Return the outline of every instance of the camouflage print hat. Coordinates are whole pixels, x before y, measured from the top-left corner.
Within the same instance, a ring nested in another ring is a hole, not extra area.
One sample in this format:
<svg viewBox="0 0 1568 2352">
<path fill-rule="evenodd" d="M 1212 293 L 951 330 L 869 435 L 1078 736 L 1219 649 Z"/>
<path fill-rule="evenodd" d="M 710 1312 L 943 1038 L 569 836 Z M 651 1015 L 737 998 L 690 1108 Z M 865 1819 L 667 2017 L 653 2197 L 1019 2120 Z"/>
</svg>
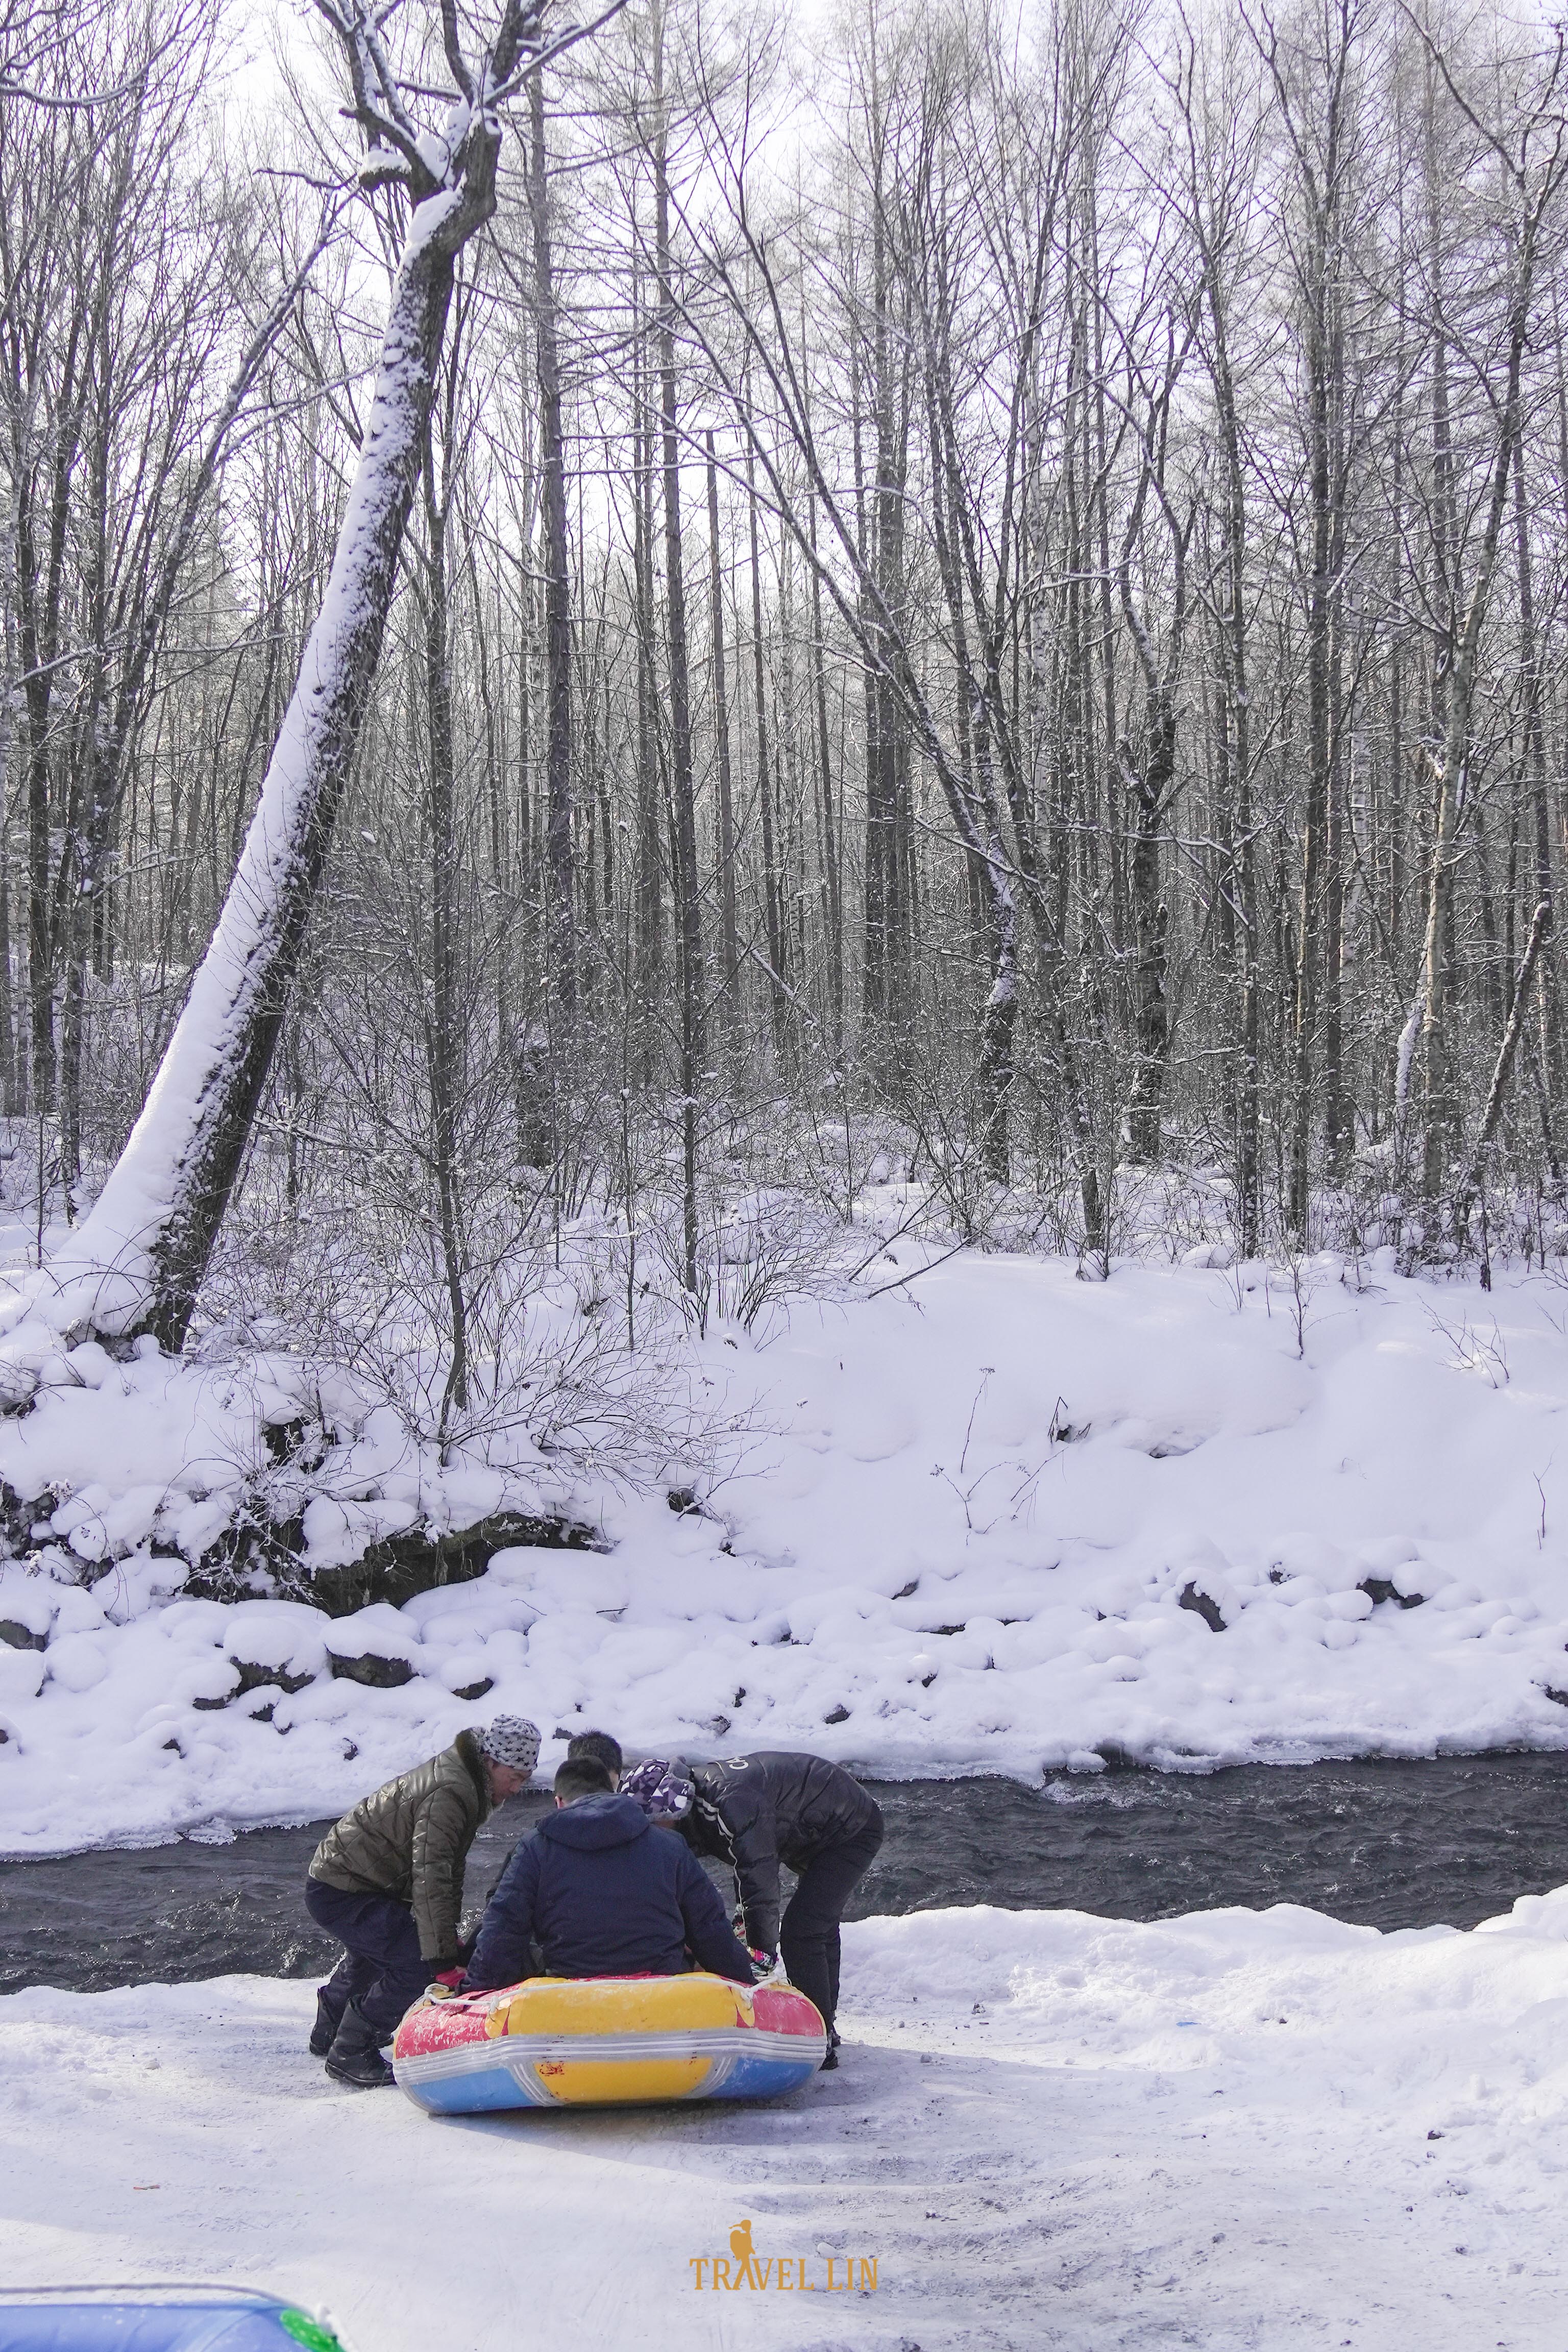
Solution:
<svg viewBox="0 0 1568 2352">
<path fill-rule="evenodd" d="M 695 1786 L 678 1762 L 650 1758 L 637 1765 L 622 1780 L 621 1793 L 632 1797 L 654 1822 L 669 1824 L 680 1821 L 689 1812 L 695 1801 Z"/>
</svg>

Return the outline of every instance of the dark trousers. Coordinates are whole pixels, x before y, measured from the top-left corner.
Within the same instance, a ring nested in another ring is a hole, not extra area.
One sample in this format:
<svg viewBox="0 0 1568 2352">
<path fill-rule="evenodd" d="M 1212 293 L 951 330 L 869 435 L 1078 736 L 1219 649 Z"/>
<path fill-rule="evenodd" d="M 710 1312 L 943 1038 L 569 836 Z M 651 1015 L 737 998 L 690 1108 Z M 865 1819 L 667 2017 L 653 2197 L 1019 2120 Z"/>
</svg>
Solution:
<svg viewBox="0 0 1568 2352">
<path fill-rule="evenodd" d="M 840 1978 L 840 1923 L 853 1890 L 879 1852 L 885 1830 L 880 1811 L 874 1805 L 865 1828 L 826 1845 L 814 1853 L 803 1872 L 781 1923 L 780 1950 L 790 1983 L 811 1999 L 830 2030 L 836 2019 Z"/>
<path fill-rule="evenodd" d="M 306 1882 L 306 1906 L 313 1920 L 346 1948 L 323 1992 L 330 2005 L 340 2012 L 353 2000 L 367 2022 L 389 2039 L 409 2007 L 422 1995 L 431 1972 L 421 1957 L 419 1939 L 409 1906 L 388 1896 L 354 1894 L 310 1877 Z"/>
</svg>

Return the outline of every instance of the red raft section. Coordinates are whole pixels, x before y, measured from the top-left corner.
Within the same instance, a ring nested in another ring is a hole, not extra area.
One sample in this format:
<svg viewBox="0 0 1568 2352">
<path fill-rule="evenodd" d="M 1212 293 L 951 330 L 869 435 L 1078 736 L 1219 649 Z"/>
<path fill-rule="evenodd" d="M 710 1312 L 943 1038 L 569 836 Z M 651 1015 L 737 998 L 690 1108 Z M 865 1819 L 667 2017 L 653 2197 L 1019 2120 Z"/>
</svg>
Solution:
<svg viewBox="0 0 1568 2352">
<path fill-rule="evenodd" d="M 392 2054 L 398 2084 L 415 2103 L 432 2114 L 456 2114 L 528 2106 L 674 2103 L 692 2100 L 770 2098 L 798 2089 L 819 2069 L 826 2048 L 825 2027 L 813 2003 L 791 1986 L 767 1983 L 751 1989 L 700 1971 L 680 1976 L 572 1979 L 539 1978 L 497 1991 L 425 2000 L 406 2015 L 398 2030 Z"/>
</svg>

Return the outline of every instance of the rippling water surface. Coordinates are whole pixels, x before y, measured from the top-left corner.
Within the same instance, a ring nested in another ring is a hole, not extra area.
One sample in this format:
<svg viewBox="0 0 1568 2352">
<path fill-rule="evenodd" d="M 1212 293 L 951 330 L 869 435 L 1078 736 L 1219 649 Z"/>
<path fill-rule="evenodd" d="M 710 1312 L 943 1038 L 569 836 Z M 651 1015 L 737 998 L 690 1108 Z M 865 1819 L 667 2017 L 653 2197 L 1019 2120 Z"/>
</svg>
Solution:
<svg viewBox="0 0 1568 2352">
<path fill-rule="evenodd" d="M 1568 1755 L 1244 1768 L 1189 1778 L 1133 1771 L 1055 1778 L 1037 1790 L 995 1777 L 876 1784 L 889 1834 L 850 1916 L 986 1902 L 1008 1907 L 1068 1907 L 1145 1921 L 1215 1906 L 1295 1903 L 1383 1928 L 1442 1922 L 1464 1927 L 1508 1907 L 1517 1895 L 1568 1883 Z M 335 1952 L 303 1912 L 300 1884 L 323 1824 L 251 1832 L 221 1846 L 187 1841 L 152 1849 L 102 1851 L 44 1862 L 0 1864 L 0 1990 L 39 1982 L 78 1990 L 244 1971 L 314 1974 Z M 468 1900 L 481 1899 L 517 1838 L 548 1808 L 548 1798 L 531 1792 L 485 1826 L 469 1862 Z"/>
</svg>

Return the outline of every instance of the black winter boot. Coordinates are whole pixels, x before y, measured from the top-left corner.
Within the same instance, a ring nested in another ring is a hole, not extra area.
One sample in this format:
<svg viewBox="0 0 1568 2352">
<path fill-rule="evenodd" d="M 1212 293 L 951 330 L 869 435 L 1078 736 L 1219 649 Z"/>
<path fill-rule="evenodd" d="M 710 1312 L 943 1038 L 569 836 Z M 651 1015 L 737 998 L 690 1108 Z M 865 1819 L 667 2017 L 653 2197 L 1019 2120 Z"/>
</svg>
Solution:
<svg viewBox="0 0 1568 2352">
<path fill-rule="evenodd" d="M 355 2088 L 390 2087 L 395 2082 L 394 2071 L 381 2056 L 378 2045 L 380 2030 L 367 2021 L 354 2002 L 349 2002 L 325 2062 L 328 2075 Z"/>
<path fill-rule="evenodd" d="M 331 2050 L 347 2005 L 347 1995 L 335 1993 L 330 1982 L 318 1988 L 318 1999 L 315 2021 L 309 2042 L 310 2054 L 323 2059 Z"/>
<path fill-rule="evenodd" d="M 839 2065 L 838 2052 L 840 2045 L 840 2038 L 836 2029 L 830 2026 L 827 2037 L 827 2049 L 819 2071 L 837 2071 Z"/>
</svg>

